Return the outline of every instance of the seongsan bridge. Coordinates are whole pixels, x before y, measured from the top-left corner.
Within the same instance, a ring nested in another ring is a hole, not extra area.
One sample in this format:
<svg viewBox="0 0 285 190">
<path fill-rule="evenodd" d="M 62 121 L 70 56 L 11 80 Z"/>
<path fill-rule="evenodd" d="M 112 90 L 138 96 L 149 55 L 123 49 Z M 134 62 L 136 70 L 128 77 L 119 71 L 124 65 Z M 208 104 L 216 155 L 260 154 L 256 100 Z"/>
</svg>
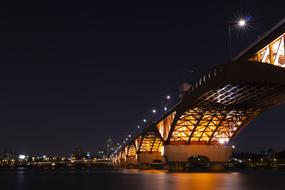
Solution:
<svg viewBox="0 0 285 190">
<path fill-rule="evenodd" d="M 112 158 L 113 164 L 123 166 L 139 166 L 156 162 L 167 163 L 169 167 L 181 167 L 191 159 L 196 156 L 200 156 L 207 157 L 211 163 L 219 163 L 227 161 L 232 152 L 232 148 L 228 143 L 244 128 L 255 118 L 267 110 L 284 102 L 285 98 L 285 19 L 284 19 L 260 38 L 229 63 L 219 65 L 209 70 L 200 77 L 195 83 L 190 85 L 184 83 L 183 96 L 179 102 L 161 117 L 154 121 L 147 123 L 143 131 L 130 139 L 121 147 L 115 151 Z"/>
</svg>

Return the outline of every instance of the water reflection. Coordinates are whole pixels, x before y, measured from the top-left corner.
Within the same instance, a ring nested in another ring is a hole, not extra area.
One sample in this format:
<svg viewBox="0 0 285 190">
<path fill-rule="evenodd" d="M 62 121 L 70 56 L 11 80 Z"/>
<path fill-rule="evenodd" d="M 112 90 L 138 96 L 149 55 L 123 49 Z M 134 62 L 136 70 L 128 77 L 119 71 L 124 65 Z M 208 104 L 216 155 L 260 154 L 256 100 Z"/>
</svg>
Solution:
<svg viewBox="0 0 285 190">
<path fill-rule="evenodd" d="M 240 180 L 240 173 L 170 173 L 156 172 L 156 176 L 152 176 L 154 182 L 156 183 L 151 184 L 147 181 L 144 182 L 144 189 L 150 188 L 150 185 L 155 185 L 157 189 L 170 189 L 187 190 L 191 189 L 196 190 L 196 189 L 203 190 L 203 189 L 208 190 L 237 190 L 246 189 L 243 184 Z M 143 172 L 146 174 L 153 174 L 155 173 L 149 172 Z M 144 178 L 144 180 L 150 180 L 145 178 Z"/>
<path fill-rule="evenodd" d="M 112 170 L 80 169 L 57 169 L 53 170 L 49 169 L 8 169 L 6 170 L 0 170 L 0 189 L 7 190 L 60 190 L 64 189 L 73 190 L 82 190 L 86 189 L 91 190 L 104 189 L 141 190 L 149 189 L 162 190 L 214 190 L 251 190 L 280 189 L 284 189 L 285 185 L 285 172 L 280 172 L 272 171 L 268 172 L 264 171 L 254 172 L 228 173 L 169 173 L 165 171 L 153 170 L 147 170 L 143 171 L 137 170 Z"/>
<path fill-rule="evenodd" d="M 191 174 L 175 174 L 175 185 L 174 189 L 197 189 L 218 190 L 233 190 L 240 189 L 238 190 L 244 189 L 243 184 L 239 182 L 239 175 L 234 175 L 230 173 L 193 173 Z"/>
</svg>

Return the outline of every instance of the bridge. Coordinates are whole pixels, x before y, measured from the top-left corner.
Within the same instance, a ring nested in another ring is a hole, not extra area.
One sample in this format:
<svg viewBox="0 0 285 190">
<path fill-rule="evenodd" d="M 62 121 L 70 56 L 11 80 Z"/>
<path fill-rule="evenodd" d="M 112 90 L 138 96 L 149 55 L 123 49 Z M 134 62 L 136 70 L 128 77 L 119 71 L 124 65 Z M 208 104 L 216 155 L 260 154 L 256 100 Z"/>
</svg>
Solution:
<svg viewBox="0 0 285 190">
<path fill-rule="evenodd" d="M 143 131 L 130 139 L 121 147 L 115 151 L 112 158 L 113 164 L 127 167 L 130 166 L 139 166 L 147 164 L 160 163 L 167 163 L 169 167 L 183 167 L 183 165 L 196 156 L 202 156 L 208 158 L 211 163 L 221 163 L 227 161 L 232 152 L 232 148 L 229 144 L 234 137 L 254 119 L 267 110 L 284 102 L 285 98 L 285 18 L 283 20 L 246 49 L 229 63 L 218 65 L 204 73 L 194 84 L 183 84 L 183 96 L 180 101 L 161 117 L 154 121 L 147 123 Z"/>
</svg>

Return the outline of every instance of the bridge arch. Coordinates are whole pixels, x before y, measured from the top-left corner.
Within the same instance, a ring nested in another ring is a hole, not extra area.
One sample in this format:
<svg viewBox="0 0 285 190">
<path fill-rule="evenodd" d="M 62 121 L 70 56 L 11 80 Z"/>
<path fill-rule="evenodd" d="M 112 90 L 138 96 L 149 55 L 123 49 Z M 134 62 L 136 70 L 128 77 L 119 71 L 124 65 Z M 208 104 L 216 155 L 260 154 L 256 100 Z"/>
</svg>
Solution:
<svg viewBox="0 0 285 190">
<path fill-rule="evenodd" d="M 209 145 L 226 143 L 236 136 L 240 130 L 246 126 L 251 121 L 263 112 L 270 108 L 280 104 L 285 101 L 285 80 L 282 79 L 285 74 L 285 70 L 268 64 L 252 62 L 244 62 L 242 63 L 233 63 L 219 66 L 213 69 L 213 73 L 216 73 L 216 76 L 201 83 L 194 87 L 185 95 L 176 111 L 176 115 L 174 119 L 167 139 L 165 144 L 202 144 Z M 210 74 L 206 72 L 206 77 Z M 266 78 L 263 76 L 271 76 Z"/>
</svg>

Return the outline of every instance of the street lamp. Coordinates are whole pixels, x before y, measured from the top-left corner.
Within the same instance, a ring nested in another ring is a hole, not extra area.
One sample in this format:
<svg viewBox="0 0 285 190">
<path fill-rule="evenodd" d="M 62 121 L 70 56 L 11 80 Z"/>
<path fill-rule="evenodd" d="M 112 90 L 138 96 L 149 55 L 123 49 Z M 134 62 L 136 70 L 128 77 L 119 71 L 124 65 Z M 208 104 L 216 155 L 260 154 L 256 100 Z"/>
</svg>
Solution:
<svg viewBox="0 0 285 190">
<path fill-rule="evenodd" d="M 242 20 L 239 20 L 238 24 L 240 25 L 238 26 L 243 26 L 247 23 L 246 22 L 244 19 L 240 19 Z"/>
<path fill-rule="evenodd" d="M 166 95 L 161 98 L 161 103 L 160 101 L 161 105 L 160 104 L 161 107 L 161 111 L 162 113 L 167 110 L 167 105 L 170 104 L 171 96 L 170 95 Z M 164 105 L 163 106 L 164 100 L 166 104 Z"/>
<path fill-rule="evenodd" d="M 185 80 L 185 75 L 188 73 L 194 73 L 194 70 L 186 70 L 188 71 L 184 71 L 182 74 L 182 84 L 187 82 Z"/>
<path fill-rule="evenodd" d="M 229 43 L 229 53 L 230 63 L 232 60 L 232 41 L 231 37 L 232 39 L 231 35 L 232 27 L 232 23 L 229 23 L 228 26 Z M 245 27 L 247 25 L 247 21 L 245 19 L 241 19 L 236 22 L 234 24 L 241 28 Z"/>
<path fill-rule="evenodd" d="M 149 111 L 148 114 L 148 121 L 150 122 L 152 119 L 151 115 L 153 115 L 157 113 L 156 109 L 153 109 Z"/>
</svg>

